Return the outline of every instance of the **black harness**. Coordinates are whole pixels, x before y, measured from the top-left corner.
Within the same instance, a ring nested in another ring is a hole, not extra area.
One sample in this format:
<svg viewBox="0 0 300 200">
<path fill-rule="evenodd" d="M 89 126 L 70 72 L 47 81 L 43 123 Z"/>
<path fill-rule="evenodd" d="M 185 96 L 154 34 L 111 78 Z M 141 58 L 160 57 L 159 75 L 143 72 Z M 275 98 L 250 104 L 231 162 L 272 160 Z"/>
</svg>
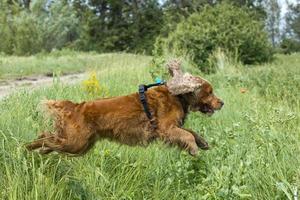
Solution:
<svg viewBox="0 0 300 200">
<path fill-rule="evenodd" d="M 160 83 L 156 83 L 147 85 L 141 84 L 143 85 L 139 85 L 139 97 L 144 109 L 144 113 L 145 112 L 147 117 L 150 121 L 153 126 L 154 124 L 155 123 L 151 113 L 149 109 L 148 103 L 147 102 L 147 98 L 145 92 L 150 88 L 156 86 L 164 85 L 166 83 L 164 82 L 158 82 Z"/>
</svg>

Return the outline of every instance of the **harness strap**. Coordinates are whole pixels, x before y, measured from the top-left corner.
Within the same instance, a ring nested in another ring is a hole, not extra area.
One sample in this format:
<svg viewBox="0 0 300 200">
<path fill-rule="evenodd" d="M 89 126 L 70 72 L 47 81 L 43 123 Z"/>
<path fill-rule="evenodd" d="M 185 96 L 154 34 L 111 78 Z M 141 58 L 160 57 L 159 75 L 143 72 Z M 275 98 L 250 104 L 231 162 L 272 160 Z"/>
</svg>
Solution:
<svg viewBox="0 0 300 200">
<path fill-rule="evenodd" d="M 147 117 L 153 125 L 153 122 L 154 124 L 153 118 L 151 113 L 147 102 L 147 98 L 145 92 L 150 88 L 156 86 L 164 85 L 166 83 L 164 82 L 158 82 L 160 83 L 156 83 L 147 85 L 141 84 L 143 85 L 139 85 L 139 97 L 144 109 L 144 113 L 145 112 Z"/>
</svg>

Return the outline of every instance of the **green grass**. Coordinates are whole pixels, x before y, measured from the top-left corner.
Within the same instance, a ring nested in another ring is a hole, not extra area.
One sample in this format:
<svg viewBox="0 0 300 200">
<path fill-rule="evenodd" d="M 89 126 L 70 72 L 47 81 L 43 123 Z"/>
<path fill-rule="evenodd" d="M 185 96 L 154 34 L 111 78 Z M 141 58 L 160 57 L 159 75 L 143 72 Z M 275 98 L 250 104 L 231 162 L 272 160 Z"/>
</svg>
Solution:
<svg viewBox="0 0 300 200">
<path fill-rule="evenodd" d="M 25 57 L 11 56 L 0 56 L 0 79 L 4 80 L 17 78 L 21 78 L 26 76 L 43 75 L 55 73 L 60 74 L 76 73 L 81 72 L 92 70 L 99 70 L 104 69 L 117 68 L 121 65 L 131 66 L 137 67 L 141 63 L 143 67 L 151 58 L 146 56 L 141 56 L 126 54 L 108 54 L 84 53 L 80 53 L 68 50 L 64 50 L 62 51 L 57 51 L 50 54 L 39 54 L 32 56 Z"/>
<path fill-rule="evenodd" d="M 51 87 L 32 91 L 24 90 L 14 94 L 0 102 L 0 189 L 0 199 L 293 199 L 294 190 L 300 192 L 300 115 L 300 70 L 300 54 L 279 57 L 274 63 L 253 67 L 234 66 L 226 65 L 224 70 L 206 77 L 215 87 L 215 91 L 225 102 L 225 107 L 213 116 L 208 117 L 195 113 L 190 115 L 185 126 L 193 129 L 205 136 L 212 148 L 208 151 L 202 151 L 195 159 L 174 147 L 168 147 L 159 141 L 146 147 L 131 147 L 101 140 L 86 156 L 72 158 L 55 154 L 45 156 L 25 151 L 23 144 L 36 137 L 37 132 L 49 128 L 50 123 L 45 123 L 37 108 L 39 101 L 45 98 L 58 99 L 69 99 L 79 102 L 90 98 L 82 90 L 80 84 L 72 86 L 64 86 L 57 82 Z M 138 84 L 152 82 L 148 70 L 150 58 L 141 56 L 110 54 L 101 61 L 103 55 L 73 54 L 73 59 L 82 58 L 82 63 L 105 63 L 97 74 L 101 84 L 108 88 L 112 96 L 136 92 Z M 33 59 L 32 63 L 40 62 L 45 63 L 53 58 L 46 56 L 38 62 L 38 58 L 21 58 L 31 69 L 28 59 Z M 66 67 L 68 62 L 64 55 L 54 62 L 53 66 L 65 59 Z M 240 93 L 240 88 L 247 88 L 247 93 Z M 96 61 L 89 61 L 92 56 Z"/>
</svg>

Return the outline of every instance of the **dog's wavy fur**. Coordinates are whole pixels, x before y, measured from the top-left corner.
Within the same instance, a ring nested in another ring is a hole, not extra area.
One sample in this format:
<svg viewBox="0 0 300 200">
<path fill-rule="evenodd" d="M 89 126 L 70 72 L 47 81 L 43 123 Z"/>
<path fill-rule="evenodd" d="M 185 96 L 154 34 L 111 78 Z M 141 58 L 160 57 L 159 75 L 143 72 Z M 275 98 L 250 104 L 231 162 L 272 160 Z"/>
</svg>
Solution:
<svg viewBox="0 0 300 200">
<path fill-rule="evenodd" d="M 223 106 L 223 102 L 213 94 L 213 90 L 211 84 L 205 80 L 199 77 L 195 77 L 187 73 L 183 74 L 180 68 L 180 63 L 175 60 L 169 64 L 169 68 L 172 79 L 166 85 L 158 86 L 148 90 L 146 93 L 148 104 L 153 120 L 148 119 L 139 98 L 139 93 L 129 94 L 131 95 L 102 99 L 79 103 L 63 100 L 48 100 L 41 103 L 45 111 L 54 117 L 55 125 L 53 133 L 46 132 L 42 132 L 36 140 L 26 145 L 28 150 L 40 149 L 40 153 L 45 154 L 54 151 L 76 155 L 81 155 L 87 152 L 94 144 L 97 140 L 107 138 L 124 144 L 133 145 L 146 145 L 157 138 L 167 143 L 177 145 L 183 149 L 187 150 L 191 155 L 196 155 L 198 151 L 198 146 L 202 149 L 208 149 L 208 145 L 206 141 L 196 133 L 191 130 L 183 128 L 184 120 L 189 111 L 198 111 L 210 115 Z"/>
<path fill-rule="evenodd" d="M 48 153 L 55 151 L 81 155 L 88 151 L 98 139 L 108 138 L 121 143 L 131 145 L 145 145 L 157 138 L 162 140 L 168 143 L 175 144 L 182 148 L 187 150 L 191 155 L 196 155 L 199 147 L 203 149 L 208 149 L 208 145 L 205 140 L 193 131 L 182 128 L 183 122 L 190 109 L 205 112 L 212 111 L 208 109 L 220 109 L 222 105 L 221 101 L 212 94 L 212 89 L 209 83 L 205 82 L 202 86 L 203 88 L 198 96 L 192 93 L 176 96 L 172 95 L 168 90 L 166 86 L 159 86 L 148 90 L 146 94 L 149 106 L 156 123 L 156 128 L 151 124 L 144 111 L 137 92 L 126 96 L 103 99 L 79 103 L 74 103 L 70 101 L 49 100 L 42 103 L 46 110 L 55 118 L 55 132 L 51 133 L 45 132 L 41 133 L 38 139 L 27 145 L 28 150 L 33 150 L 39 148 L 41 153 Z"/>
</svg>

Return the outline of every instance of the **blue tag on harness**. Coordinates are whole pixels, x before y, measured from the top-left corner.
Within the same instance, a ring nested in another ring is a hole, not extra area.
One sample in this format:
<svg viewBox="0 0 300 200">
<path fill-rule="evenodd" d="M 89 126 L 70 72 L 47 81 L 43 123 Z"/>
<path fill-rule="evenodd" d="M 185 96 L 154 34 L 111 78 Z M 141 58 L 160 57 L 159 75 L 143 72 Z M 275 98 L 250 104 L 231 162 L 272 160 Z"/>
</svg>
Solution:
<svg viewBox="0 0 300 200">
<path fill-rule="evenodd" d="M 163 82 L 161 78 L 157 77 L 155 80 L 155 82 L 159 84 Z"/>
</svg>

